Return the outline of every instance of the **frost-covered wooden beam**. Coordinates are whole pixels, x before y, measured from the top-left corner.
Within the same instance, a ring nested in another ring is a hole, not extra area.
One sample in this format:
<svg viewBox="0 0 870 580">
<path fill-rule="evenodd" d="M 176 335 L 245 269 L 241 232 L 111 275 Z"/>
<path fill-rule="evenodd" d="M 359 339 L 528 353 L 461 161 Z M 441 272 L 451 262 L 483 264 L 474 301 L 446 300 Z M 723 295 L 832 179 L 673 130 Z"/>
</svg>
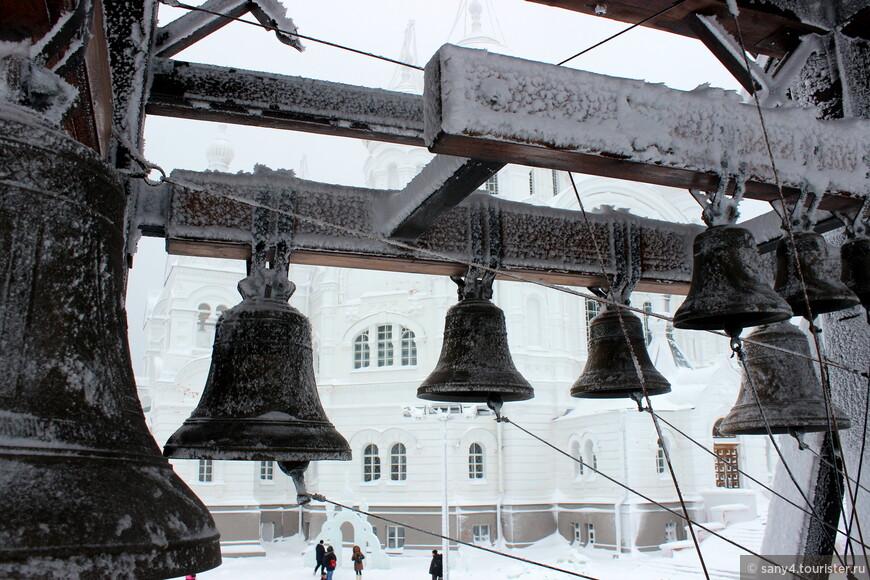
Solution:
<svg viewBox="0 0 870 580">
<path fill-rule="evenodd" d="M 613 225 L 628 221 L 639 224 L 641 233 L 642 289 L 672 293 L 685 293 L 690 277 L 692 239 L 702 228 L 635 217 L 621 211 L 590 215 L 593 232 L 591 236 L 578 212 L 506 201 L 485 193 L 476 193 L 446 212 L 414 243 L 397 243 L 385 238 L 383 217 L 396 192 L 333 185 L 301 180 L 279 171 L 260 171 L 254 174 L 174 171 L 172 181 L 195 186 L 191 189 L 169 184 L 162 188 L 140 187 L 133 226 L 145 235 L 165 236 L 167 250 L 174 254 L 241 259 L 249 258 L 253 211 L 243 200 L 263 199 L 264 194 L 273 193 L 279 196 L 278 209 L 296 214 L 292 260 L 296 263 L 447 275 L 465 272 L 464 262 L 486 262 L 484 257 L 475 255 L 474 231 L 480 232 L 492 206 L 498 210 L 502 249 L 502 270 L 552 282 L 583 287 L 603 284 L 595 243 L 605 250 L 611 247 Z"/>
<path fill-rule="evenodd" d="M 387 209 L 385 234 L 396 239 L 415 240 L 421 235 L 447 211 L 454 207 L 476 190 L 487 180 L 504 167 L 503 163 L 477 160 L 443 155 L 438 155 L 399 192 L 394 195 Z"/>
<path fill-rule="evenodd" d="M 422 99 L 416 95 L 291 76 L 241 70 L 158 58 L 154 64 L 154 75 L 146 110 L 149 114 L 292 130 L 421 146 L 423 129 Z"/>
<path fill-rule="evenodd" d="M 301 51 L 303 48 L 297 36 L 291 35 L 297 31 L 292 19 L 286 17 L 286 8 L 277 0 L 208 0 L 199 6 L 200 10 L 192 10 L 159 29 L 156 35 L 156 56 L 169 57 L 176 54 L 249 12 L 263 25 L 271 27 L 280 41 Z"/>
<path fill-rule="evenodd" d="M 742 37 L 748 50 L 753 53 L 782 58 L 794 48 L 802 34 L 823 33 L 827 30 L 817 25 L 826 15 L 820 4 L 815 2 L 783 2 L 776 0 L 736 0 L 739 7 L 738 19 Z M 715 16 L 721 20 L 730 33 L 736 35 L 736 30 L 726 0 L 685 0 L 681 3 L 674 0 L 612 0 L 596 2 L 585 0 L 526 0 L 531 2 L 552 6 L 633 24 L 645 21 L 643 26 L 690 37 L 697 37 L 688 19 L 695 13 Z M 818 12 L 818 14 L 799 14 L 798 10 L 809 12 Z M 647 20 L 661 11 L 660 16 Z"/>
<path fill-rule="evenodd" d="M 248 12 L 249 0 L 209 0 L 200 7 L 219 14 L 213 14 L 197 11 L 190 11 L 180 17 L 157 30 L 156 37 L 156 55 L 162 57 L 170 57 L 178 53 L 230 23 L 233 19 L 241 17 Z"/>
<path fill-rule="evenodd" d="M 621 79 L 449 45 L 441 48 L 426 66 L 425 131 L 427 145 L 436 153 L 539 166 L 683 188 L 716 189 L 721 175 L 741 172 L 748 177 L 746 197 L 772 201 L 779 197 L 756 107 L 741 103 L 737 94 L 716 89 L 698 89 L 686 92 L 633 80 Z M 801 187 L 826 194 L 822 209 L 856 209 L 870 189 L 870 121 L 859 119 L 821 121 L 809 110 L 783 107 L 763 111 L 778 176 L 788 196 L 795 196 Z"/>
</svg>

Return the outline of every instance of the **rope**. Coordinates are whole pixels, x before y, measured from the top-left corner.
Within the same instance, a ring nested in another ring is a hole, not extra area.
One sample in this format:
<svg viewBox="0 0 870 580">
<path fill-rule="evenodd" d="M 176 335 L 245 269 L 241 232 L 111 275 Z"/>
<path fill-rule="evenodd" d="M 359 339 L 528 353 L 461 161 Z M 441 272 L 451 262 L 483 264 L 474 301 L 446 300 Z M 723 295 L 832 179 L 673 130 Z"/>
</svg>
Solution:
<svg viewBox="0 0 870 580">
<path fill-rule="evenodd" d="M 639 26 L 640 26 L 653 19 L 664 14 L 687 1 L 688 0 L 678 0 L 677 2 L 649 16 L 613 35 L 593 45 L 556 64 L 560 66 L 618 37 L 625 33 L 630 31 Z"/>
<path fill-rule="evenodd" d="M 595 467 L 586 463 L 512 421 L 506 417 L 502 416 L 497 420 L 513 425 L 520 430 L 559 453 L 582 465 L 611 482 L 662 509 L 682 519 L 686 519 L 686 516 L 675 510 L 670 508 L 635 489 L 606 474 Z M 757 553 L 714 530 L 692 520 L 688 518 L 687 523 L 691 523 L 699 528 L 744 551 L 769 563 L 778 565 L 767 557 Z M 805 576 L 794 574 L 799 578 L 810 579 Z"/>
<path fill-rule="evenodd" d="M 489 548 L 477 545 L 414 526 L 346 505 L 330 500 L 324 496 L 319 494 L 309 494 L 311 499 L 331 504 L 338 507 L 400 526 L 435 537 L 486 552 L 566 574 L 590 580 L 599 580 L 593 577 L 524 558 Z"/>
<path fill-rule="evenodd" d="M 218 12 L 172 0 L 160 0 L 160 2 L 169 6 L 183 8 L 188 10 L 206 13 L 226 19 L 262 28 L 269 31 L 279 32 L 289 36 L 294 36 L 306 40 L 384 61 L 406 67 L 418 70 L 423 71 L 423 67 L 417 65 L 411 64 L 377 54 L 353 48 L 332 42 L 301 34 L 295 31 L 288 31 L 275 26 L 269 26 L 258 22 L 254 22 L 237 17 L 232 17 Z"/>
</svg>

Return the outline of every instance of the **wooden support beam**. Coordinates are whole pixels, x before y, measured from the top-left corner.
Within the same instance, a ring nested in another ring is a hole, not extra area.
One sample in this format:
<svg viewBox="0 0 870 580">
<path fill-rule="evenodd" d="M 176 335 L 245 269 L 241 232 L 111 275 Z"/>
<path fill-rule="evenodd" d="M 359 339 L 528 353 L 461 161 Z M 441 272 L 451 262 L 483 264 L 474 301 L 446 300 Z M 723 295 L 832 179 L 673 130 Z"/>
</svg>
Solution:
<svg viewBox="0 0 870 580">
<path fill-rule="evenodd" d="M 423 120 L 422 99 L 417 95 L 283 75 L 248 71 L 165 59 L 155 59 L 153 80 L 146 110 L 148 114 L 310 132 L 331 135 L 422 146 Z"/>
<path fill-rule="evenodd" d="M 454 207 L 476 190 L 487 180 L 504 167 L 502 163 L 439 155 L 434 158 L 421 172 L 410 181 L 406 187 L 394 196 L 386 221 L 386 233 L 389 237 L 408 240 L 415 240 L 421 235 L 446 212 Z"/>
<path fill-rule="evenodd" d="M 640 22 L 661 11 L 672 7 L 660 16 L 646 22 L 644 26 L 697 39 L 695 31 L 687 19 L 691 14 L 696 13 L 717 16 L 731 35 L 736 33 L 726 0 L 686 0 L 682 2 L 675 0 L 611 0 L 599 2 L 592 2 L 585 0 L 526 0 L 532 2 L 634 24 Z M 739 7 L 739 23 L 745 44 L 750 52 L 781 58 L 795 48 L 801 35 L 815 33 L 824 33 L 827 31 L 815 24 L 824 18 L 815 18 L 804 21 L 800 15 L 783 8 L 783 3 L 764 0 L 736 0 Z M 603 14 L 596 9 L 600 5 L 607 7 Z"/>
<path fill-rule="evenodd" d="M 692 13 L 687 19 L 687 25 L 694 31 L 696 36 L 710 51 L 749 94 L 754 94 L 761 86 L 746 67 L 741 50 L 732 36 L 723 28 L 716 26 L 718 21 L 713 21 L 707 16 Z"/>
<path fill-rule="evenodd" d="M 199 11 L 190 11 L 180 17 L 157 30 L 156 37 L 155 56 L 167 58 L 173 56 L 230 23 L 248 12 L 249 0 L 209 0 L 200 6 L 206 10 L 224 15 L 222 16 Z"/>
<path fill-rule="evenodd" d="M 826 121 L 815 119 L 813 111 L 794 108 L 764 109 L 766 136 L 755 106 L 741 103 L 737 94 L 712 88 L 685 92 L 629 79 L 621 79 L 448 45 L 440 49 L 426 67 L 426 142 L 432 152 L 565 170 L 689 189 L 712 190 L 718 186 L 721 176 L 745 175 L 746 197 L 768 201 L 780 199 L 777 178 L 789 200 L 795 198 L 801 188 L 825 194 L 821 209 L 857 209 L 870 190 L 870 120 Z M 768 156 L 766 137 L 770 143 L 777 170 L 775 175 Z"/>
<path fill-rule="evenodd" d="M 395 192 L 341 186 L 301 180 L 278 171 L 261 171 L 251 174 L 175 171 L 170 178 L 189 187 L 168 184 L 161 188 L 137 187 L 137 218 L 132 225 L 146 235 L 166 236 L 167 251 L 174 254 L 243 259 L 250 257 L 253 208 L 243 200 L 263 199 L 263 193 L 275 192 L 281 200 L 279 209 L 294 207 L 293 260 L 295 263 L 446 275 L 465 272 L 464 262 L 486 263 L 484 256 L 477 256 L 472 232 L 481 230 L 486 208 L 498 210 L 502 249 L 501 270 L 550 282 L 582 287 L 605 285 L 595 247 L 611 248 L 613 225 L 625 222 L 639 224 L 641 235 L 641 290 L 678 294 L 687 292 L 691 271 L 691 247 L 694 236 L 703 228 L 636 217 L 626 213 L 590 214 L 592 235 L 578 212 L 508 201 L 478 192 L 447 212 L 413 243 L 391 241 L 383 235 L 383 216 Z M 612 261 L 608 259 L 607 273 L 613 273 Z"/>
</svg>

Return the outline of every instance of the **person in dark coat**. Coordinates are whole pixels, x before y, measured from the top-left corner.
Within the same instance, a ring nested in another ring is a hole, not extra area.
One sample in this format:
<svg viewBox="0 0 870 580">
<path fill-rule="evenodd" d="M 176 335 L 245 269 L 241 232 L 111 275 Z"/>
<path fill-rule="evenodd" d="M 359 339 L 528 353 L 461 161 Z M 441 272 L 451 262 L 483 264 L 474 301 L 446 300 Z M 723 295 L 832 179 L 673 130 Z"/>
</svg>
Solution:
<svg viewBox="0 0 870 580">
<path fill-rule="evenodd" d="M 320 540 L 319 544 L 316 545 L 315 550 L 315 555 L 316 565 L 314 571 L 315 575 L 319 569 L 323 569 L 323 561 L 325 550 L 324 541 Z"/>
<path fill-rule="evenodd" d="M 440 580 L 443 576 L 443 562 L 442 555 L 436 550 L 432 550 L 432 554 L 433 554 L 429 569 L 429 574 L 431 574 L 432 580 Z"/>
<path fill-rule="evenodd" d="M 326 572 L 325 580 L 332 580 L 333 573 L 337 565 L 337 557 L 334 551 L 332 546 L 327 546 L 326 551 L 323 558 L 323 566 Z"/>
</svg>

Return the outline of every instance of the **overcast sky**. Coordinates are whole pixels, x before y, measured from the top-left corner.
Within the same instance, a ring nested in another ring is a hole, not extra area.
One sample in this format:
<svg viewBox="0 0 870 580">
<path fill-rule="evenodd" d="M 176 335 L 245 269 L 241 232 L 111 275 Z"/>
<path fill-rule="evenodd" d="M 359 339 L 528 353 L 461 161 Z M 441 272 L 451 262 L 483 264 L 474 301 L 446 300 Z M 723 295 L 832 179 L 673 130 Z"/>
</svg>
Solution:
<svg viewBox="0 0 870 580">
<path fill-rule="evenodd" d="M 409 20 L 415 21 L 418 64 L 424 65 L 441 44 L 460 41 L 471 27 L 467 0 L 321 0 L 309 2 L 283 2 L 301 34 L 398 59 Z M 174 57 L 176 59 L 313 78 L 387 89 L 397 65 L 304 40 L 306 50 L 301 53 L 279 42 L 272 33 L 250 25 L 233 23 Z M 703 83 L 735 90 L 740 86 L 699 41 L 639 27 L 565 65 L 577 69 L 664 84 L 688 91 Z M 513 56 L 555 64 L 618 31 L 628 25 L 520 0 L 482 0 L 484 32 L 494 31 Z M 303 155 L 307 161 L 307 179 L 349 185 L 364 185 L 365 148 L 358 140 L 231 125 L 226 132 L 236 152 L 230 171 L 250 171 L 255 163 L 298 170 Z M 217 133 L 217 124 L 148 116 L 145 129 L 145 155 L 168 172 L 176 168 L 206 170 L 205 149 Z M 164 263 L 163 240 L 146 239 L 141 242 L 130 277 L 127 302 L 134 369 L 140 370 L 144 308 L 148 295 L 161 289 Z M 160 5 L 161 25 L 186 11 Z"/>
</svg>

